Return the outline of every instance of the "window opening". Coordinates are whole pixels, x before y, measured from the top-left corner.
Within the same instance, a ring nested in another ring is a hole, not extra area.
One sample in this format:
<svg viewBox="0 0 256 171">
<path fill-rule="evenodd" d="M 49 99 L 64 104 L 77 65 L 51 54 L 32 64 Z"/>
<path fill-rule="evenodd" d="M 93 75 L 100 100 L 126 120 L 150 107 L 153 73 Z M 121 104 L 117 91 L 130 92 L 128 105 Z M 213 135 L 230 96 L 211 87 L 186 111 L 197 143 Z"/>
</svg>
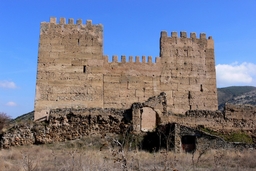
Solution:
<svg viewBox="0 0 256 171">
<path fill-rule="evenodd" d="M 83 66 L 83 73 L 86 73 L 86 66 Z"/>
<path fill-rule="evenodd" d="M 196 149 L 196 137 L 192 135 L 184 135 L 186 136 L 182 136 L 181 140 L 182 144 L 182 149 L 186 152 L 190 152 L 190 153 L 195 151 Z"/>
<path fill-rule="evenodd" d="M 188 99 L 189 99 L 193 98 L 191 96 L 191 92 L 189 90 L 188 95 Z"/>
</svg>

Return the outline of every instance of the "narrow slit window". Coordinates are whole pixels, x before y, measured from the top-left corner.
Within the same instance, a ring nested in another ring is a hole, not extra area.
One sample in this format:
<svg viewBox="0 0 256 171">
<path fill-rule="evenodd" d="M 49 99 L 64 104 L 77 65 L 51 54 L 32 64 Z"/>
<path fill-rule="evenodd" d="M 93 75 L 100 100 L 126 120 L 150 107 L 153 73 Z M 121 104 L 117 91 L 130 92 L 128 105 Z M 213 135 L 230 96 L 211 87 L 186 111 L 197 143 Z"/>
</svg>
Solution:
<svg viewBox="0 0 256 171">
<path fill-rule="evenodd" d="M 78 46 L 80 44 L 80 40 L 78 38 Z"/>
<path fill-rule="evenodd" d="M 203 92 L 203 87 L 201 83 L 200 87 L 200 91 Z"/>
<path fill-rule="evenodd" d="M 188 95 L 188 99 L 189 99 L 193 98 L 191 96 L 191 92 L 189 90 Z"/>
<path fill-rule="evenodd" d="M 83 66 L 83 73 L 86 73 L 86 66 Z"/>
</svg>

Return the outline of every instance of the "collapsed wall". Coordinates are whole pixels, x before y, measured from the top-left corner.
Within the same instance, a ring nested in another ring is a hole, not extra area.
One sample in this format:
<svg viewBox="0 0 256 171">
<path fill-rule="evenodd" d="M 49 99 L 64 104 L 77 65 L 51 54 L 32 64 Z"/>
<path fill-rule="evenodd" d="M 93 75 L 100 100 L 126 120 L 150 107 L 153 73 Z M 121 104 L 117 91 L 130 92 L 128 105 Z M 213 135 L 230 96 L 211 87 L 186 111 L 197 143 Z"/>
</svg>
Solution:
<svg viewBox="0 0 256 171">
<path fill-rule="evenodd" d="M 216 148 L 224 148 L 235 147 L 231 144 L 228 144 L 222 139 L 216 136 L 204 133 L 200 127 L 221 133 L 229 133 L 233 131 L 243 131 L 253 138 L 256 143 L 255 123 L 256 125 L 255 114 L 256 111 L 254 107 L 245 106 L 240 106 L 242 110 L 237 106 L 227 106 L 228 111 L 191 110 L 187 111 L 185 115 L 172 113 L 167 111 L 167 99 L 164 92 L 156 96 L 151 97 L 143 103 L 134 103 L 128 110 L 109 108 L 65 108 L 53 109 L 49 111 L 49 118 L 43 122 L 27 122 L 23 124 L 17 124 L 4 133 L 0 141 L 1 147 L 8 148 L 12 146 L 16 146 L 32 144 L 45 144 L 80 139 L 93 135 L 101 136 L 104 140 L 105 134 L 121 135 L 124 133 L 131 133 L 132 136 L 143 135 L 144 140 L 160 142 L 156 139 L 161 134 L 165 137 L 170 137 L 169 143 L 174 144 L 172 148 L 177 152 L 182 151 L 190 151 L 199 147 Z M 243 111 L 254 118 L 235 118 L 236 115 L 225 116 L 225 112 L 227 113 L 231 111 Z"/>
<path fill-rule="evenodd" d="M 13 127 L 6 132 L 3 136 L 0 143 L 2 148 L 9 148 L 12 146 L 17 146 L 35 144 L 49 144 L 57 142 L 63 142 L 69 140 L 74 140 L 79 139 L 93 135 L 102 135 L 103 137 L 108 133 L 114 134 L 118 135 L 129 129 L 129 120 L 131 120 L 131 116 L 129 116 L 129 112 L 124 110 L 110 109 L 101 109 L 97 108 L 85 109 L 80 109 L 67 108 L 63 109 L 55 109 L 50 111 L 49 117 L 49 121 L 41 122 L 29 122 L 22 124 L 18 124 Z"/>
</svg>

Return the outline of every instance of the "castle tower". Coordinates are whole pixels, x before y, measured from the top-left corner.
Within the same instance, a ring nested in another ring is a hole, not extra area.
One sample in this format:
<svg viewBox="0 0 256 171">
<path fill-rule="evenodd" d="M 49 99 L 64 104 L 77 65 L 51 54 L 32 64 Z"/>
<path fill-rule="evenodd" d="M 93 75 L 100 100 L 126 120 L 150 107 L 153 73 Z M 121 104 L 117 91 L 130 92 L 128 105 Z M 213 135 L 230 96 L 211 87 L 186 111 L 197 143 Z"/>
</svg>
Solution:
<svg viewBox="0 0 256 171">
<path fill-rule="evenodd" d="M 92 21 L 88 20 L 83 25 L 82 20 L 77 20 L 75 24 L 73 19 L 69 19 L 67 24 L 65 18 L 61 18 L 57 24 L 56 18 L 50 18 L 50 22 L 42 22 L 40 29 L 40 37 L 38 59 L 37 81 L 36 86 L 35 113 L 35 120 L 39 119 L 46 116 L 49 109 L 54 108 L 74 107 L 78 106 L 85 107 L 89 106 L 92 107 L 96 105 L 98 107 L 102 106 L 102 82 L 103 50 L 103 30 L 102 25 L 92 25 Z"/>
<path fill-rule="evenodd" d="M 217 110 L 217 100 L 216 77 L 215 67 L 214 48 L 214 42 L 211 36 L 207 39 L 205 34 L 201 33 L 199 38 L 197 38 L 195 33 L 191 33 L 189 38 L 186 32 L 180 32 L 180 37 L 178 37 L 177 32 L 172 32 L 170 37 L 163 31 L 160 38 L 160 55 L 162 63 L 161 85 L 166 85 L 161 89 L 167 93 L 168 109 L 174 113 L 183 113 L 188 110 Z"/>
<path fill-rule="evenodd" d="M 135 102 L 145 102 L 149 97 L 157 96 L 162 92 L 166 93 L 167 110 L 172 113 L 183 114 L 188 110 L 217 110 L 217 101 L 216 78 L 214 52 L 214 43 L 211 37 L 206 40 L 206 35 L 202 33 L 198 39 L 193 32 L 188 38 L 186 32 L 181 32 L 179 38 L 175 31 L 168 37 L 166 32 L 161 32 L 160 43 L 160 56 L 152 63 L 152 56 L 133 57 L 129 55 L 129 60 L 126 60 L 126 56 L 122 55 L 120 62 L 115 55 L 110 63 L 107 56 L 103 56 L 103 29 L 102 25 L 93 25 L 89 19 L 84 25 L 80 19 L 74 24 L 74 19 L 69 19 L 68 23 L 62 17 L 57 24 L 56 18 L 51 18 L 49 22 L 41 22 L 40 35 L 36 89 L 35 108 L 34 120 L 47 118 L 50 109 L 63 108 L 105 108 L 128 109 Z M 158 111 L 162 111 L 161 105 L 157 105 L 153 108 Z"/>
</svg>

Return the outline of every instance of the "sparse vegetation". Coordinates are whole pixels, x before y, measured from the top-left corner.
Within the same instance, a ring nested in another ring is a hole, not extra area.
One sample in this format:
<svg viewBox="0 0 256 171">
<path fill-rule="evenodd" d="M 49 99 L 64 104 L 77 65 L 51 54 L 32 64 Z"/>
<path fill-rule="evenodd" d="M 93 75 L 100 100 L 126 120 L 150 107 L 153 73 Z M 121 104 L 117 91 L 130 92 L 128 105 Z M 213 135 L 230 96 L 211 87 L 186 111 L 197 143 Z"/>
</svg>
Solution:
<svg viewBox="0 0 256 171">
<path fill-rule="evenodd" d="M 98 149 L 91 150 L 90 147 L 85 149 L 77 147 L 75 148 L 64 148 L 63 142 L 59 144 L 54 144 L 51 146 L 28 146 L 18 147 L 7 150 L 2 150 L 0 154 L 0 167 L 2 171 L 31 170 L 41 171 L 56 170 L 66 171 L 109 170 L 174 170 L 178 171 L 189 170 L 224 170 L 229 171 L 233 170 L 244 171 L 251 171 L 256 169 L 256 164 L 254 160 L 256 156 L 255 150 L 247 150 L 241 151 L 235 150 L 206 150 L 203 154 L 197 151 L 193 154 L 187 153 L 178 153 L 162 151 L 149 153 L 150 152 L 138 151 L 130 151 L 125 149 L 118 151 L 115 147 L 107 149 L 101 151 Z M 192 157 L 194 157 L 194 163 Z"/>
<path fill-rule="evenodd" d="M 253 142 L 251 137 L 245 133 L 243 132 L 231 132 L 231 133 L 225 136 L 225 140 L 231 142 L 239 142 L 243 143 L 252 144 Z"/>
<path fill-rule="evenodd" d="M 237 142 L 249 144 L 252 144 L 253 142 L 252 138 L 247 134 L 244 132 L 239 131 L 235 131 L 227 133 L 219 132 L 212 130 L 208 128 L 203 127 L 199 127 L 199 131 L 200 130 L 206 133 L 220 137 L 224 139 L 225 141 L 230 142 Z"/>
<path fill-rule="evenodd" d="M 9 123 L 11 119 L 11 117 L 5 113 L 4 112 L 0 112 L 0 135 L 2 132 L 3 128 L 5 128 Z"/>
</svg>

